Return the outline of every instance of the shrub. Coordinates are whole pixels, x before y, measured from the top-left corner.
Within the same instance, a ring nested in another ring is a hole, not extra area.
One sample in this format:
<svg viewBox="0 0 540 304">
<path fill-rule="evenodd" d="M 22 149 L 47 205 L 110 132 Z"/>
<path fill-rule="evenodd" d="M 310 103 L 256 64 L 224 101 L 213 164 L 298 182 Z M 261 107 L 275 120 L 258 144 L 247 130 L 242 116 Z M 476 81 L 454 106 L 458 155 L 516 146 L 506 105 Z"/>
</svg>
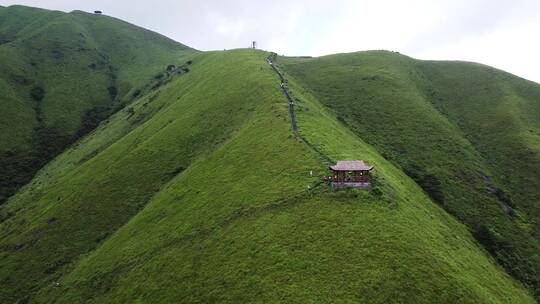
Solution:
<svg viewBox="0 0 540 304">
<path fill-rule="evenodd" d="M 500 247 L 500 242 L 492 231 L 484 225 L 481 224 L 474 228 L 472 233 L 474 237 L 486 250 L 492 254 L 495 254 Z"/>
<path fill-rule="evenodd" d="M 515 208 L 515 205 L 510 196 L 503 190 L 499 188 L 497 188 L 494 193 L 495 196 L 502 202 L 508 206 L 512 208 Z"/>
<path fill-rule="evenodd" d="M 107 88 L 109 95 L 111 98 L 111 100 L 115 100 L 117 96 L 117 94 L 118 92 L 116 87 L 115 86 L 111 86 Z"/>
<path fill-rule="evenodd" d="M 381 197 L 383 195 L 383 191 L 377 186 L 375 186 L 371 188 L 370 192 L 373 196 L 377 197 Z"/>
<path fill-rule="evenodd" d="M 24 76 L 18 75 L 11 75 L 11 77 L 12 81 L 20 85 L 27 85 L 31 83 L 30 80 L 26 79 Z"/>
<path fill-rule="evenodd" d="M 141 90 L 139 89 L 137 89 L 137 90 L 133 92 L 132 97 L 136 98 L 137 97 L 141 94 Z"/>
<path fill-rule="evenodd" d="M 337 118 L 338 121 L 345 125 L 347 125 L 347 123 L 344 117 L 340 115 L 338 115 Z"/>
<path fill-rule="evenodd" d="M 444 194 L 442 190 L 442 184 L 440 180 L 435 173 L 426 173 L 419 167 L 415 164 L 409 164 L 408 167 L 404 168 L 404 172 L 416 182 L 428 195 L 432 199 L 436 202 L 440 204 L 444 204 Z"/>
<path fill-rule="evenodd" d="M 52 59 L 53 58 L 57 60 L 63 59 L 64 58 L 64 54 L 61 49 L 53 49 L 51 52 Z"/>
<path fill-rule="evenodd" d="M 164 82 L 163 81 L 159 81 L 155 83 L 151 88 L 151 90 L 155 90 L 164 84 Z"/>
<path fill-rule="evenodd" d="M 177 175 L 184 171 L 186 169 L 182 166 L 178 166 L 180 167 L 176 167 L 169 175 L 171 179 L 172 178 Z"/>
<path fill-rule="evenodd" d="M 40 163 L 44 164 L 51 159 L 67 148 L 72 141 L 72 137 L 68 135 L 57 129 L 50 127 L 41 127 L 36 130 L 34 137 L 35 150 L 39 159 Z"/>
<path fill-rule="evenodd" d="M 14 153 L 10 152 L 0 153 L 0 172 L 0 205 L 6 201 L 9 197 L 15 193 L 17 189 L 29 181 L 33 175 L 36 169 L 34 167 L 39 165 L 35 156 L 31 152 L 25 151 L 17 151 Z"/>
<path fill-rule="evenodd" d="M 431 198 L 437 202 L 442 203 L 444 202 L 444 195 L 441 189 L 441 183 L 439 179 L 435 176 L 430 174 L 426 174 L 421 177 L 418 181 L 419 184 L 422 188 Z"/>
<path fill-rule="evenodd" d="M 81 122 L 81 126 L 77 133 L 76 132 L 75 138 L 79 138 L 87 134 L 98 126 L 101 121 L 105 119 L 111 114 L 111 110 L 109 107 L 101 106 L 97 106 L 85 112 Z"/>
<path fill-rule="evenodd" d="M 37 87 L 33 87 L 30 91 L 30 94 L 33 100 L 38 101 L 38 102 L 42 101 L 45 95 L 45 91 L 42 87 L 36 86 Z"/>
<path fill-rule="evenodd" d="M 128 118 L 131 118 L 135 113 L 134 109 L 133 107 L 129 107 L 128 109 L 127 107 Z"/>
</svg>

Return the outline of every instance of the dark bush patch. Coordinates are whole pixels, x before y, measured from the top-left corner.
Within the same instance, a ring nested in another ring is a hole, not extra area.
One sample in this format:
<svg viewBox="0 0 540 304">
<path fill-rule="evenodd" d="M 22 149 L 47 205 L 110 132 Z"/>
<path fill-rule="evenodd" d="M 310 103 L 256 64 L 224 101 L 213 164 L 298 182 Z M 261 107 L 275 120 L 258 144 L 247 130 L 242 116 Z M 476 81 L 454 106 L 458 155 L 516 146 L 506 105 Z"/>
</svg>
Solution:
<svg viewBox="0 0 540 304">
<path fill-rule="evenodd" d="M 381 197 L 383 194 L 383 192 L 379 187 L 375 186 L 371 188 L 370 191 L 371 194 L 376 197 Z"/>
<path fill-rule="evenodd" d="M 156 75 L 155 74 L 154 79 L 157 79 L 158 80 L 163 78 L 164 76 L 164 74 L 160 73 Z"/>
<path fill-rule="evenodd" d="M 48 266 L 46 270 L 43 272 L 46 274 L 52 274 L 54 273 L 60 268 L 66 264 L 67 264 L 67 262 L 63 260 L 59 260 L 52 263 L 48 263 L 47 266 Z"/>
<path fill-rule="evenodd" d="M 111 100 L 115 100 L 117 96 L 117 94 L 118 92 L 116 87 L 115 86 L 111 86 L 107 88 L 109 95 L 111 98 Z"/>
<path fill-rule="evenodd" d="M 510 196 L 503 190 L 499 188 L 496 188 L 494 192 L 494 194 L 500 201 L 504 203 L 510 207 L 515 208 L 515 205 Z"/>
<path fill-rule="evenodd" d="M 116 104 L 112 105 L 112 109 L 110 114 L 113 114 L 121 110 L 126 106 L 126 102 L 124 101 L 125 102 L 121 102 L 115 103 Z"/>
<path fill-rule="evenodd" d="M 483 225 L 478 225 L 480 226 L 475 227 L 472 233 L 474 237 L 479 243 L 483 245 L 484 248 L 493 255 L 498 251 L 498 248 L 504 247 L 501 242 L 499 238 L 497 238 L 495 234 L 490 229 Z"/>
<path fill-rule="evenodd" d="M 190 71 L 190 69 L 186 67 L 182 68 L 182 70 L 186 73 Z"/>
<path fill-rule="evenodd" d="M 111 108 L 104 106 L 97 106 L 85 112 L 81 122 L 81 126 L 75 136 L 75 139 L 81 138 L 83 136 L 87 134 L 96 128 L 102 120 L 106 119 L 111 113 Z"/>
<path fill-rule="evenodd" d="M 493 191 L 493 193 L 497 198 L 503 211 L 508 215 L 512 215 L 511 216 L 515 215 L 514 209 L 515 205 L 510 196 L 504 191 L 501 189 L 497 188 Z"/>
<path fill-rule="evenodd" d="M 127 108 L 128 117 L 127 117 L 128 119 L 132 117 L 135 113 L 134 108 L 132 107 L 128 107 L 130 108 Z"/>
<path fill-rule="evenodd" d="M 171 71 L 172 71 L 177 67 L 173 64 L 171 64 L 167 66 L 166 71 L 170 72 Z"/>
<path fill-rule="evenodd" d="M 537 288 L 540 284 L 540 278 L 535 275 L 528 275 L 536 273 L 535 266 L 526 258 L 520 253 L 518 249 L 513 246 L 507 241 L 494 229 L 488 227 L 481 223 L 474 224 L 471 232 L 474 237 L 492 256 L 496 257 L 509 274 L 517 278 L 526 284 L 531 287 L 536 296 L 540 295 Z"/>
<path fill-rule="evenodd" d="M 53 128 L 47 127 L 42 127 L 37 129 L 34 135 L 34 140 L 36 148 L 35 150 L 39 159 L 40 163 L 44 164 L 68 147 L 72 140 L 72 138 L 64 133 Z"/>
<path fill-rule="evenodd" d="M 381 151 L 381 155 L 384 159 L 388 160 L 392 160 L 393 159 L 392 155 L 387 152 L 388 151 L 383 151 L 382 153 Z"/>
<path fill-rule="evenodd" d="M 428 195 L 432 199 L 436 202 L 440 204 L 444 204 L 444 194 L 441 188 L 442 184 L 439 179 L 436 175 L 423 172 L 418 166 L 414 165 L 410 165 L 408 168 L 404 168 L 404 172 L 416 182 Z"/>
<path fill-rule="evenodd" d="M 133 99 L 134 98 L 138 97 L 141 93 L 141 91 L 142 90 L 138 89 L 134 91 L 132 95 Z"/>
<path fill-rule="evenodd" d="M 37 87 L 33 87 L 30 91 L 30 94 L 33 100 L 38 101 L 38 102 L 42 101 L 45 95 L 45 91 L 42 87 L 36 86 Z"/>
<path fill-rule="evenodd" d="M 30 84 L 30 80 L 26 79 L 24 76 L 18 75 L 11 75 L 11 80 L 15 83 L 21 85 L 28 85 Z"/>
<path fill-rule="evenodd" d="M 95 240 L 96 243 L 99 243 L 104 240 L 110 235 L 109 232 L 105 232 L 101 234 L 100 233 L 100 237 L 99 235 Z"/>
<path fill-rule="evenodd" d="M 439 179 L 435 176 L 430 174 L 427 174 L 423 176 L 418 181 L 419 184 L 430 197 L 437 202 L 442 203 L 444 203 L 444 195 L 441 189 L 441 183 Z"/>
<path fill-rule="evenodd" d="M 190 60 L 186 61 L 187 66 L 188 65 L 191 65 L 192 64 L 192 60 Z"/>
<path fill-rule="evenodd" d="M 11 249 L 14 251 L 20 251 L 26 247 L 26 244 L 22 243 L 17 243 L 19 244 L 15 244 L 11 246 Z"/>
<path fill-rule="evenodd" d="M 29 182 L 36 172 L 51 159 L 65 149 L 71 141 L 70 137 L 51 128 L 38 128 L 35 133 L 33 139 L 33 148 L 28 151 L 5 152 L 0 155 L 0 204 L 4 203 L 7 199 L 13 195 L 20 187 Z"/>
<path fill-rule="evenodd" d="M 16 192 L 18 188 L 28 182 L 33 175 L 39 163 L 38 159 L 31 152 L 23 151 L 18 151 L 15 153 L 6 153 L 0 154 L 0 173 L 0 204 L 4 203 L 7 199 Z"/>
<path fill-rule="evenodd" d="M 54 59 L 58 60 L 64 58 L 64 55 L 62 51 L 58 49 L 54 49 L 53 51 L 52 49 L 51 55 Z"/>
<path fill-rule="evenodd" d="M 97 64 L 96 63 L 92 63 L 88 65 L 88 69 L 89 68 L 93 70 L 95 70 L 97 68 Z"/>
<path fill-rule="evenodd" d="M 160 87 L 164 84 L 167 83 L 163 81 L 159 81 L 155 83 L 151 88 L 153 90 L 155 90 Z"/>
<path fill-rule="evenodd" d="M 178 166 L 180 167 L 175 168 L 169 175 L 171 178 L 179 174 L 185 170 L 186 169 L 182 166 Z"/>
<path fill-rule="evenodd" d="M 32 139 L 32 148 L 28 150 L 8 151 L 0 153 L 0 204 L 4 203 L 7 199 L 13 195 L 20 187 L 29 182 L 34 175 L 40 168 L 57 155 L 63 151 L 76 139 L 84 135 L 96 127 L 100 121 L 108 117 L 110 110 L 108 107 L 96 107 L 86 112 L 82 120 L 81 128 L 74 136 L 70 136 L 55 128 L 41 126 L 35 129 Z M 37 101 L 43 100 L 44 91 L 41 87 L 37 87 L 31 90 L 32 97 Z M 36 108 L 38 119 L 40 122 L 39 115 L 39 104 Z"/>
<path fill-rule="evenodd" d="M 337 118 L 337 120 L 343 124 L 343 125 L 348 126 L 348 124 L 344 117 L 340 115 L 338 115 Z"/>
</svg>

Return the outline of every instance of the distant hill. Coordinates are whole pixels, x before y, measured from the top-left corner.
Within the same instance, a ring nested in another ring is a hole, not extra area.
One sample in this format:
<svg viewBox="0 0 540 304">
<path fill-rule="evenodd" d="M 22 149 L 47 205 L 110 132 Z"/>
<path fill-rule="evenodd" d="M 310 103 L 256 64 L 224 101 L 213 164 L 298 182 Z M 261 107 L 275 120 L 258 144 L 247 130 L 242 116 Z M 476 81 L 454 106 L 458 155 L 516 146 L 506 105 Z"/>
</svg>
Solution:
<svg viewBox="0 0 540 304">
<path fill-rule="evenodd" d="M 481 65 L 460 63 L 425 62 L 388 52 L 365 52 L 316 58 L 274 58 L 274 62 L 285 75 L 286 87 L 294 101 L 299 132 L 292 132 L 288 103 L 280 90 L 280 80 L 266 60 L 271 53 L 248 49 L 217 52 L 197 52 L 184 47 L 166 72 L 167 64 L 156 64 L 156 69 L 119 92 L 118 109 L 47 164 L 0 209 L 0 302 L 14 303 L 244 303 L 248 302 L 471 303 L 534 303 L 538 249 L 534 192 L 523 182 L 538 183 L 534 174 L 514 165 L 512 172 L 504 169 L 513 160 L 506 155 L 487 128 L 501 134 L 512 130 L 496 130 L 490 117 L 524 109 L 512 118 L 516 123 L 530 114 L 531 124 L 523 130 L 534 130 L 535 92 L 539 86 Z M 371 189 L 335 191 L 321 181 L 330 163 L 345 159 L 361 159 L 375 167 Z M 516 106 L 510 90 L 494 99 L 482 85 L 514 88 L 522 98 Z M 485 101 L 508 105 L 491 115 Z M 537 139 L 527 136 L 528 142 L 513 142 L 516 151 Z M 125 69 L 138 73 L 139 69 L 126 62 Z M 476 138 L 469 134 L 481 129 Z M 91 20 L 105 17 L 88 15 Z M 475 80 L 479 85 L 465 86 Z M 498 76 L 484 78 L 484 73 Z"/>
<path fill-rule="evenodd" d="M 131 101 L 149 80 L 166 69 L 167 65 L 183 63 L 194 50 L 160 35 L 113 18 L 80 12 L 65 13 L 21 6 L 12 6 L 0 9 L 0 106 L 0 165 L 3 169 L 0 173 L 0 204 L 31 178 L 38 169 L 73 142 L 96 127 L 99 122 Z"/>
<path fill-rule="evenodd" d="M 540 168 L 540 85 L 490 67 L 474 63 L 454 62 L 420 61 L 392 52 L 373 51 L 329 56 L 313 59 L 282 59 L 286 71 L 326 106 L 335 112 L 338 120 L 357 135 L 376 148 L 386 159 L 390 160 L 420 185 L 433 201 L 466 224 L 478 240 L 508 271 L 538 290 L 540 286 L 540 241 L 540 172 L 531 168 Z"/>
</svg>

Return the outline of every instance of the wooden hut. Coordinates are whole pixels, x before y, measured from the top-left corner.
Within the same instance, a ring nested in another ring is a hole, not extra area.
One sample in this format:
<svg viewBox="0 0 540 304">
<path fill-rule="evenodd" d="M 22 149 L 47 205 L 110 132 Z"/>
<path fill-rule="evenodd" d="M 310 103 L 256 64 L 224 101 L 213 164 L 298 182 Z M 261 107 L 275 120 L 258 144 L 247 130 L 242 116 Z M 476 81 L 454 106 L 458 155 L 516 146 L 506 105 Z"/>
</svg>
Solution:
<svg viewBox="0 0 540 304">
<path fill-rule="evenodd" d="M 339 161 L 334 165 L 329 167 L 333 174 L 330 179 L 332 184 L 333 188 L 366 188 L 370 186 L 370 173 L 374 167 L 366 165 L 362 160 L 342 160 L 344 161 Z"/>
</svg>

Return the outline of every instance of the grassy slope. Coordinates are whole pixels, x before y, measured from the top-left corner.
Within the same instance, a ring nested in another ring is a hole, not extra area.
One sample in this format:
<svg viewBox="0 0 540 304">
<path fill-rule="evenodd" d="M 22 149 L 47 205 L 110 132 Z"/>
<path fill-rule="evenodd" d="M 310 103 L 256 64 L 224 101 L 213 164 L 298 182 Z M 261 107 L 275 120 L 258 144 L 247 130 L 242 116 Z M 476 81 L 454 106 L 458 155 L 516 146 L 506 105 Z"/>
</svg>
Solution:
<svg viewBox="0 0 540 304">
<path fill-rule="evenodd" d="M 306 302 L 359 301 L 376 303 L 392 301 L 409 302 L 530 303 L 532 299 L 493 263 L 475 243 L 466 229 L 434 204 L 412 181 L 341 124 L 306 92 L 298 117 L 303 136 L 314 146 L 332 159 L 361 158 L 377 166 L 377 191 L 351 191 L 333 192 L 324 186 L 315 187 L 319 179 L 308 174 L 311 169 L 318 175 L 325 174 L 324 161 L 291 134 L 285 99 L 279 92 L 277 79 L 264 60 L 266 54 L 249 50 L 205 54 L 196 58 L 191 71 L 161 89 L 157 97 L 148 96 L 136 102 L 132 118 L 127 109 L 119 113 L 74 148 L 61 155 L 4 207 L 4 214 L 13 213 L 2 225 L 0 260 L 3 298 L 12 300 L 25 295 L 24 289 L 32 286 L 41 288 L 29 301 L 69 303 L 86 301 L 96 303 L 135 302 Z M 49 272 L 43 265 L 63 261 Z M 134 126 L 130 125 L 140 113 L 148 113 Z"/>
<path fill-rule="evenodd" d="M 376 147 L 385 157 L 401 167 L 421 185 L 440 205 L 466 223 L 476 236 L 507 270 L 538 292 L 539 283 L 537 274 L 540 266 L 539 247 L 537 234 L 538 212 L 537 200 L 538 179 L 536 170 L 527 170 L 525 167 L 538 165 L 537 150 L 538 104 L 534 98 L 538 95 L 538 86 L 486 67 L 472 64 L 421 62 L 391 52 L 363 52 L 353 54 L 335 55 L 314 59 L 281 59 L 285 69 L 329 108 L 357 135 Z M 505 213 L 501 205 L 510 205 L 515 210 Z"/>
<path fill-rule="evenodd" d="M 230 91 L 228 96 L 221 94 L 217 85 L 211 90 L 206 84 L 223 79 L 220 69 L 234 69 L 235 62 L 219 62 L 219 58 L 208 56 L 193 65 L 193 70 L 201 70 L 182 75 L 159 91 L 139 100 L 133 107 L 133 113 L 128 109 L 122 111 L 78 146 L 68 151 L 52 163 L 30 184 L 8 202 L 1 212 L 6 219 L 1 223 L 2 257 L 1 279 L 4 286 L 10 286 L 1 290 L 5 299 L 40 285 L 81 253 L 91 250 L 143 206 L 149 198 L 169 180 L 228 137 L 252 110 L 257 101 L 249 98 L 240 99 L 239 95 L 248 83 L 229 81 Z M 217 95 L 211 103 L 204 100 Z M 213 117 L 205 117 L 206 112 L 213 113 Z M 108 125 L 116 130 L 109 131 Z M 28 276 L 34 280 L 25 280 Z"/>
<path fill-rule="evenodd" d="M 299 302 L 314 301 L 417 302 L 524 303 L 533 301 L 524 290 L 504 274 L 476 244 L 464 227 L 435 206 L 412 181 L 326 111 L 314 97 L 292 82 L 296 96 L 302 100 L 299 122 L 304 138 L 331 159 L 362 158 L 377 166 L 377 191 L 347 191 L 334 193 L 324 187 L 314 187 L 318 180 L 307 173 L 324 174 L 324 160 L 290 134 L 286 103 L 279 93 L 276 78 L 264 61 L 265 54 L 249 50 L 192 55 L 192 51 L 171 41 L 111 18 L 77 12 L 66 14 L 22 7 L 0 8 L 0 54 L 6 63 L 0 70 L 1 101 L 22 119 L 34 119 L 34 124 L 16 125 L 0 120 L 4 128 L 18 132 L 15 137 L 4 132 L 14 156 L 34 147 L 34 127 L 77 131 L 80 115 L 98 105 L 119 105 L 132 100 L 132 94 L 167 64 L 195 57 L 189 72 L 175 77 L 158 89 L 144 88 L 143 95 L 46 166 L 0 210 L 0 302 L 26 301 L 45 302 L 147 302 L 276 301 Z M 38 111 L 28 95 L 30 87 L 43 86 L 46 93 Z M 113 101 L 107 89 L 113 82 L 119 96 Z M 80 75 L 92 80 L 84 83 L 77 80 Z M 472 149 L 469 158 L 481 159 Z M 68 102 L 78 94 L 77 103 Z M 459 145 L 470 145 L 465 139 Z"/>
<path fill-rule="evenodd" d="M 12 6 L 0 9 L 0 87 L 2 91 L 0 105 L 4 110 L 0 112 L 0 163 L 5 169 L 0 176 L 0 203 L 27 181 L 37 169 L 79 137 L 93 128 L 102 119 L 131 100 L 131 94 L 148 82 L 159 72 L 163 72 L 168 64 L 182 64 L 194 51 L 165 37 L 110 17 L 87 14 L 82 12 L 64 13 L 20 6 Z M 40 87 L 44 92 L 42 99 L 31 97 L 31 91 Z"/>
<path fill-rule="evenodd" d="M 427 62 L 419 62 L 420 69 L 430 81 L 427 89 L 429 98 L 441 112 L 456 124 L 485 159 L 487 164 L 494 173 L 493 177 L 508 189 L 514 203 L 526 213 L 531 222 L 531 231 L 536 238 L 540 237 L 540 207 L 537 202 L 540 195 L 540 172 L 530 168 L 540 168 L 540 85 L 527 81 L 504 72 L 486 66 L 452 62 Z"/>
</svg>

